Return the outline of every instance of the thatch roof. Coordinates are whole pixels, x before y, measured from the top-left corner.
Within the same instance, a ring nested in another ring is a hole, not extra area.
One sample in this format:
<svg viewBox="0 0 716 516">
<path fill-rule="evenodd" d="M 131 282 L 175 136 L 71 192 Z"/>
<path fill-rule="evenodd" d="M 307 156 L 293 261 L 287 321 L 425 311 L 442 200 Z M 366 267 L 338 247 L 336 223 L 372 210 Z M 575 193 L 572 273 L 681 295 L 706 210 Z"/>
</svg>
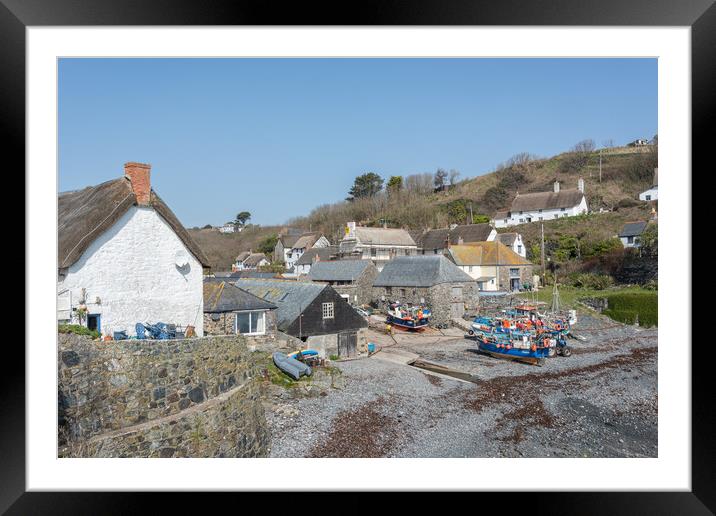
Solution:
<svg viewBox="0 0 716 516">
<path fill-rule="evenodd" d="M 442 255 L 420 255 L 414 256 L 397 257 L 386 263 L 373 285 L 379 287 L 385 286 L 394 287 L 431 287 L 442 283 L 463 282 L 470 282 L 474 281 L 471 277 L 461 270 L 457 266 Z"/>
<path fill-rule="evenodd" d="M 540 209 L 553 209 L 570 208 L 579 205 L 584 196 L 583 192 L 577 189 L 565 189 L 558 192 L 544 192 L 524 194 L 518 194 L 513 201 L 510 210 L 513 214 L 522 211 L 536 211 Z"/>
<path fill-rule="evenodd" d="M 76 191 L 60 193 L 58 197 L 58 267 L 62 269 L 73 265 L 97 238 L 110 228 L 133 206 L 138 203 L 127 178 L 122 177 Z M 152 189 L 151 194 L 150 205 L 168 224 L 187 248 L 205 268 L 210 267 L 208 259 L 164 201 Z"/>
</svg>

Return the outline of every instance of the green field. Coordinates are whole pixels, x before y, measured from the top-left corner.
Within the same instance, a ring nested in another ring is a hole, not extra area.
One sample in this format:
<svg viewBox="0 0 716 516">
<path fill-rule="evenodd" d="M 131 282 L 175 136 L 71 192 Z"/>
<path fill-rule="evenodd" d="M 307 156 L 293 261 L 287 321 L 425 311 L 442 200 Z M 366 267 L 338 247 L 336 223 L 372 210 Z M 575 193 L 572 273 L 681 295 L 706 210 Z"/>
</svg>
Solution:
<svg viewBox="0 0 716 516">
<path fill-rule="evenodd" d="M 560 306 L 565 309 L 578 308 L 577 300 L 590 297 L 606 297 L 609 301 L 609 308 L 602 313 L 615 320 L 633 325 L 638 314 L 639 324 L 646 327 L 658 325 L 658 292 L 654 290 L 649 290 L 639 287 L 612 288 L 601 290 L 586 289 L 564 286 L 559 288 Z M 547 287 L 534 294 L 530 293 L 519 294 L 525 300 L 535 300 L 544 302 L 551 306 L 553 291 L 551 287 Z"/>
</svg>

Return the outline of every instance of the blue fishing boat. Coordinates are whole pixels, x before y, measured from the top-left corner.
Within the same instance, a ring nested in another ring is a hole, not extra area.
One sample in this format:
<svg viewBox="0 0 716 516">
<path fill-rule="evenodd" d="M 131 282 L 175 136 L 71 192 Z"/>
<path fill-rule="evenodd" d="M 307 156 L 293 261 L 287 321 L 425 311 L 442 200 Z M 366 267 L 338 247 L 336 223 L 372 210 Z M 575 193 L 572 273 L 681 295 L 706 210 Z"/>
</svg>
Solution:
<svg viewBox="0 0 716 516">
<path fill-rule="evenodd" d="M 423 331 L 429 324 L 429 320 L 432 312 L 426 307 L 422 305 L 409 305 L 393 304 L 388 311 L 386 317 L 386 323 L 397 327 L 403 329 L 411 331 Z"/>
</svg>

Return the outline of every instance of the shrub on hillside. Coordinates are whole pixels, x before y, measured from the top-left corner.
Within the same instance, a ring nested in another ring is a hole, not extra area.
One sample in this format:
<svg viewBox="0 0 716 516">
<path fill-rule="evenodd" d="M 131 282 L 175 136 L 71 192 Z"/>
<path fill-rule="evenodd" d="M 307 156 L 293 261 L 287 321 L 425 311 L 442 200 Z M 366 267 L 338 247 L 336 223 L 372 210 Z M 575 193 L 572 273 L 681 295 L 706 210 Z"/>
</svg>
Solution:
<svg viewBox="0 0 716 516">
<path fill-rule="evenodd" d="M 570 279 L 572 286 L 579 288 L 583 288 L 597 290 L 603 290 L 608 288 L 614 284 L 612 277 L 604 274 L 582 273 L 570 275 Z"/>
<path fill-rule="evenodd" d="M 619 238 L 614 237 L 593 242 L 588 242 L 582 245 L 582 257 L 588 258 L 601 256 L 607 254 L 617 251 L 623 248 L 623 246 Z"/>
</svg>

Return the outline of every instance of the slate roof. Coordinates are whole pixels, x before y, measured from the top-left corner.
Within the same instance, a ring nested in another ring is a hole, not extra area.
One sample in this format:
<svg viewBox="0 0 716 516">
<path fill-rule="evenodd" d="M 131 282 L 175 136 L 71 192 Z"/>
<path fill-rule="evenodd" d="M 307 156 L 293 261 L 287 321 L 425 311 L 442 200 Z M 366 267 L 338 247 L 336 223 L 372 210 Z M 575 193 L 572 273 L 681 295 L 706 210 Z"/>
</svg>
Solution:
<svg viewBox="0 0 716 516">
<path fill-rule="evenodd" d="M 529 265 L 533 264 L 499 241 L 492 241 L 490 242 L 477 242 L 468 244 L 451 246 L 448 252 L 450 259 L 460 266 L 479 265 L 485 266 L 490 265 L 508 265 L 512 266 Z"/>
<path fill-rule="evenodd" d="M 422 248 L 428 250 L 445 248 L 445 242 L 449 234 L 450 244 L 458 244 L 460 237 L 464 243 L 471 242 L 485 241 L 489 236 L 493 229 L 491 225 L 484 223 L 482 224 L 459 225 L 451 229 L 447 228 L 430 230 L 423 235 L 421 243 Z"/>
<path fill-rule="evenodd" d="M 289 326 L 300 314 L 325 288 L 330 288 L 326 285 L 314 283 L 275 279 L 252 279 L 242 278 L 235 282 L 236 286 L 249 292 L 277 306 L 277 327 L 282 330 Z"/>
<path fill-rule="evenodd" d="M 58 268 L 66 268 L 75 263 L 96 239 L 115 224 L 137 201 L 129 180 L 125 176 L 76 191 L 59 193 L 58 198 Z M 187 248 L 206 269 L 210 267 L 209 261 L 203 252 L 171 210 L 155 192 L 151 190 L 150 205 L 167 223 Z"/>
<path fill-rule="evenodd" d="M 636 222 L 626 222 L 624 226 L 619 234 L 619 237 L 639 236 L 643 233 L 649 223 L 645 221 L 638 221 Z"/>
<path fill-rule="evenodd" d="M 429 287 L 443 283 L 462 282 L 470 282 L 474 281 L 471 277 L 461 270 L 453 263 L 442 255 L 419 255 L 411 256 L 397 257 L 386 263 L 374 283 L 375 287 L 388 286 Z"/>
<path fill-rule="evenodd" d="M 391 245 L 402 246 L 415 246 L 416 243 L 407 231 L 403 229 L 393 228 L 380 228 L 364 227 L 360 226 L 355 228 L 355 234 L 359 241 L 364 244 L 391 246 Z"/>
<path fill-rule="evenodd" d="M 308 275 L 309 279 L 317 281 L 349 281 L 357 279 L 368 267 L 374 266 L 370 260 L 337 260 L 335 261 L 319 261 L 312 266 Z"/>
<path fill-rule="evenodd" d="M 315 256 L 317 255 L 321 261 L 327 261 L 331 259 L 331 257 L 339 254 L 339 246 L 329 246 L 324 248 L 318 247 L 314 247 L 305 251 L 295 263 L 295 265 L 303 265 L 312 264 Z"/>
<path fill-rule="evenodd" d="M 518 194 L 513 201 L 510 210 L 513 214 L 522 211 L 535 211 L 541 209 L 553 209 L 568 208 L 577 206 L 581 201 L 585 194 L 577 189 L 565 189 L 558 192 L 543 192 L 523 194 Z"/>
<path fill-rule="evenodd" d="M 276 305 L 266 301 L 236 286 L 228 281 L 217 278 L 205 278 L 203 284 L 204 313 L 218 313 L 248 310 L 268 310 L 277 309 Z"/>
</svg>

